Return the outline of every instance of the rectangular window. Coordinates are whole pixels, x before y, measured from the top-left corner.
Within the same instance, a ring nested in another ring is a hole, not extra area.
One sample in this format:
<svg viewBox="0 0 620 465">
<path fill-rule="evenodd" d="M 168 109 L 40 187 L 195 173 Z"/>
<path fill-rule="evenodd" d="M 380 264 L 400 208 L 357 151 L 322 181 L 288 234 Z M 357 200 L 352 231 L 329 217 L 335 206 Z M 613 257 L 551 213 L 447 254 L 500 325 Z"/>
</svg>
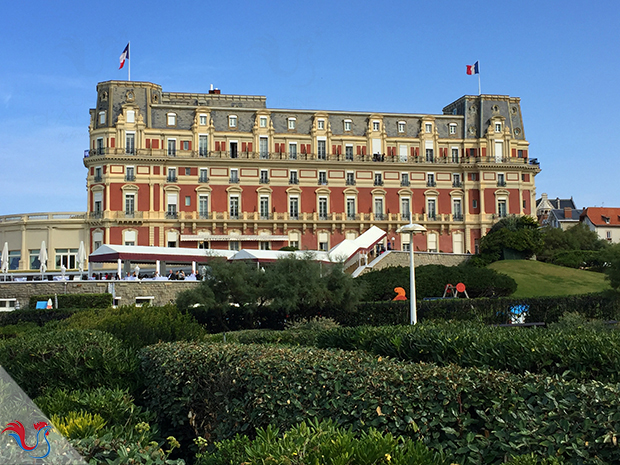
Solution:
<svg viewBox="0 0 620 465">
<path fill-rule="evenodd" d="M 497 184 L 499 187 L 503 187 L 506 186 L 505 176 L 504 173 L 498 173 L 497 176 L 497 180 L 498 178 Z"/>
<path fill-rule="evenodd" d="M 135 123 L 135 111 L 131 110 L 128 110 L 126 114 L 127 115 L 126 122 L 129 123 Z"/>
<path fill-rule="evenodd" d="M 202 113 L 199 117 L 199 123 L 202 127 L 203 126 L 207 124 L 207 115 L 203 114 Z"/>
<path fill-rule="evenodd" d="M 230 196 L 229 203 L 230 203 L 229 207 L 230 217 L 232 219 L 238 219 L 239 217 L 239 197 L 237 196 Z"/>
<path fill-rule="evenodd" d="M 261 170 L 260 173 L 260 177 L 259 181 L 261 184 L 265 184 L 269 183 L 269 181 L 268 170 Z"/>
<path fill-rule="evenodd" d="M 425 123 L 425 132 L 428 133 L 432 133 L 432 123 Z"/>
<path fill-rule="evenodd" d="M 458 199 L 453 199 L 453 217 L 454 221 L 462 221 L 463 219 L 462 204 L 462 200 L 457 198 Z"/>
<path fill-rule="evenodd" d="M 456 124 L 450 124 L 449 127 L 449 134 L 453 135 L 456 134 L 456 130 L 457 128 Z"/>
<path fill-rule="evenodd" d="M 185 206 L 191 206 L 191 197 L 189 196 L 185 196 Z"/>
<path fill-rule="evenodd" d="M 60 270 L 63 265 L 67 269 L 76 269 L 78 265 L 76 265 L 78 249 L 55 249 L 55 268 Z"/>
<path fill-rule="evenodd" d="M 187 168 L 187 166 L 184 170 L 184 174 L 187 176 L 190 176 L 191 174 L 191 168 Z"/>
<path fill-rule="evenodd" d="M 523 152 L 525 151 L 521 150 L 519 150 L 517 151 L 518 157 L 519 158 L 523 158 L 524 153 Z"/>
<path fill-rule="evenodd" d="M 135 194 L 126 194 L 125 197 L 125 213 L 128 215 L 133 215 L 135 211 Z"/>
<path fill-rule="evenodd" d="M 230 178 L 229 182 L 232 183 L 239 183 L 238 169 L 231 169 L 230 172 Z"/>
<path fill-rule="evenodd" d="M 234 158 L 234 159 L 238 158 L 238 143 L 236 142 L 230 142 L 230 158 Z"/>
<path fill-rule="evenodd" d="M 434 173 L 427 173 L 427 187 L 435 187 L 436 185 L 436 183 Z"/>
<path fill-rule="evenodd" d="M 289 180 L 289 184 L 293 184 L 296 185 L 299 183 L 298 178 L 298 172 L 294 170 L 291 170 L 290 173 Z"/>
<path fill-rule="evenodd" d="M 384 218 L 384 211 L 383 206 L 384 202 L 382 197 L 375 197 L 374 202 L 374 215 L 376 220 L 383 220 Z"/>
<path fill-rule="evenodd" d="M 402 197 L 404 198 L 401 198 L 401 218 L 404 220 L 410 220 L 411 218 L 410 202 L 410 198 L 406 197 Z"/>
<path fill-rule="evenodd" d="M 97 138 L 96 143 L 96 154 L 99 155 L 104 155 L 105 153 L 105 151 L 103 143 L 103 138 Z"/>
<path fill-rule="evenodd" d="M 353 146 L 351 145 L 347 145 L 345 148 L 345 159 L 348 161 L 353 161 Z"/>
<path fill-rule="evenodd" d="M 324 130 L 325 128 L 325 120 L 321 119 L 317 120 L 317 128 L 320 130 Z"/>
<path fill-rule="evenodd" d="M 346 175 L 346 185 L 351 185 L 351 186 L 356 184 L 355 177 L 355 173 L 353 172 L 347 172 Z"/>
<path fill-rule="evenodd" d="M 259 127 L 264 128 L 268 127 L 267 126 L 267 117 L 265 117 L 261 116 L 259 119 Z"/>
<path fill-rule="evenodd" d="M 380 130 L 380 122 L 378 121 L 373 121 L 373 132 L 374 130 L 376 132 Z"/>
<path fill-rule="evenodd" d="M 429 148 L 426 148 L 425 150 L 426 158 L 426 162 L 430 162 L 430 163 L 434 162 L 434 154 L 433 149 Z"/>
<path fill-rule="evenodd" d="M 106 122 L 106 113 L 105 111 L 101 111 L 100 113 L 99 111 L 99 123 L 100 125 L 104 125 Z"/>
<path fill-rule="evenodd" d="M 14 251 L 9 251 L 9 270 L 17 270 L 19 267 L 19 262 L 21 258 L 21 251 L 17 250 L 12 250 Z"/>
<path fill-rule="evenodd" d="M 298 159 L 297 158 L 297 143 L 289 143 L 289 159 L 294 160 Z"/>
<path fill-rule="evenodd" d="M 94 195 L 94 209 L 93 213 L 97 216 L 101 215 L 103 210 L 103 193 L 101 192 L 95 192 Z"/>
<path fill-rule="evenodd" d="M 328 202 L 327 197 L 319 197 L 318 201 L 319 205 L 319 220 L 327 220 L 328 218 Z"/>
<path fill-rule="evenodd" d="M 208 182 L 208 169 L 204 168 L 201 168 L 199 174 L 199 181 L 200 183 L 204 183 Z"/>
<path fill-rule="evenodd" d="M 199 195 L 199 215 L 201 219 L 208 219 L 209 217 L 208 200 L 208 195 Z"/>
<path fill-rule="evenodd" d="M 289 118 L 288 121 L 288 129 L 290 130 L 294 130 L 296 125 L 296 121 L 295 118 Z"/>
<path fill-rule="evenodd" d="M 41 263 L 39 259 L 40 249 L 30 249 L 29 252 L 29 269 L 32 270 L 36 270 L 40 269 L 41 265 Z"/>
<path fill-rule="evenodd" d="M 262 250 L 271 250 L 271 243 L 268 241 L 260 241 L 259 244 L 259 249 Z"/>
<path fill-rule="evenodd" d="M 409 175 L 408 173 L 401 173 L 401 186 L 405 187 L 410 186 L 410 182 Z"/>
<path fill-rule="evenodd" d="M 502 132 L 502 124 L 500 123 L 495 123 L 495 132 L 498 133 Z"/>
<path fill-rule="evenodd" d="M 208 156 L 208 136 L 206 135 L 199 135 L 199 156 L 204 157 Z"/>
<path fill-rule="evenodd" d="M 176 114 L 172 113 L 168 113 L 170 114 L 167 114 L 167 125 L 170 126 L 176 126 Z"/>
<path fill-rule="evenodd" d="M 261 196 L 260 199 L 260 219 L 264 220 L 269 219 L 270 219 L 269 202 L 269 197 L 267 196 Z"/>
<path fill-rule="evenodd" d="M 398 125 L 398 131 L 399 133 L 403 133 L 405 132 L 405 128 L 406 126 L 405 122 L 399 122 Z"/>
<path fill-rule="evenodd" d="M 374 176 L 374 185 L 377 186 L 383 186 L 383 184 L 382 173 L 375 173 Z"/>
<path fill-rule="evenodd" d="M 507 203 L 505 199 L 499 199 L 498 202 L 498 217 L 503 218 L 507 216 Z"/>
<path fill-rule="evenodd" d="M 176 193 L 172 194 L 168 193 L 170 194 L 167 194 L 167 210 L 166 214 L 167 218 L 172 219 L 176 219 L 177 217 L 177 206 L 178 198 Z"/>
<path fill-rule="evenodd" d="M 452 158 L 452 162 L 455 163 L 459 163 L 459 152 L 458 148 L 452 148 L 451 152 Z"/>
<path fill-rule="evenodd" d="M 352 121 L 350 120 L 344 120 L 344 131 L 351 131 L 352 125 Z"/>
<path fill-rule="evenodd" d="M 135 134 L 133 133 L 126 133 L 126 154 L 131 154 L 131 155 L 135 154 Z"/>
<path fill-rule="evenodd" d="M 259 140 L 259 155 L 260 159 L 267 159 L 269 158 L 268 147 L 268 138 L 262 136 Z"/>
<path fill-rule="evenodd" d="M 459 188 L 462 187 L 461 176 L 462 175 L 458 173 L 454 173 L 453 176 L 453 184 L 452 182 L 453 187 Z"/>
<path fill-rule="evenodd" d="M 169 139 L 167 145 L 168 143 L 168 152 L 167 150 L 168 156 L 176 156 L 176 139 Z"/>
<path fill-rule="evenodd" d="M 126 174 L 125 179 L 130 182 L 133 181 L 135 181 L 135 170 L 133 166 L 127 166 L 126 169 Z"/>
<path fill-rule="evenodd" d="M 177 182 L 177 177 L 176 168 L 168 168 L 167 173 L 167 182 Z"/>
<path fill-rule="evenodd" d="M 319 171 L 318 176 L 318 184 L 321 185 L 327 185 L 327 175 L 326 171 Z"/>
<path fill-rule="evenodd" d="M 324 140 L 318 140 L 317 143 L 317 158 L 320 160 L 326 160 L 326 141 Z"/>
<path fill-rule="evenodd" d="M 435 220 L 436 218 L 436 200 L 434 199 L 428 199 L 427 202 L 427 216 L 429 220 Z"/>
<path fill-rule="evenodd" d="M 477 209 L 478 207 L 478 201 L 475 199 L 473 199 L 472 202 L 472 209 Z"/>
<path fill-rule="evenodd" d="M 229 241 L 229 250 L 238 251 L 240 250 L 240 245 L 239 241 Z"/>
<path fill-rule="evenodd" d="M 237 116 L 233 115 L 230 115 L 229 118 L 229 127 L 232 128 L 236 128 L 237 126 Z"/>
<path fill-rule="evenodd" d="M 347 213 L 347 219 L 350 220 L 355 220 L 356 218 L 356 201 L 354 197 L 347 197 L 346 203 Z"/>
<path fill-rule="evenodd" d="M 290 197 L 289 200 L 289 219 L 295 220 L 299 219 L 299 201 L 298 197 Z"/>
</svg>

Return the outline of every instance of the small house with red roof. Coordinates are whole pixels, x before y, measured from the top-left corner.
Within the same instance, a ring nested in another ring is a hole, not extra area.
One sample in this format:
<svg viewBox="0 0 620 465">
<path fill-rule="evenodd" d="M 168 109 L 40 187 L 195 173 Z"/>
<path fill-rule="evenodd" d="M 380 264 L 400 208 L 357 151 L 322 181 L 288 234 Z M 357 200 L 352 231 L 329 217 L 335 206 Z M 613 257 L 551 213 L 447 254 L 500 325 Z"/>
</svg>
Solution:
<svg viewBox="0 0 620 465">
<path fill-rule="evenodd" d="M 620 208 L 616 207 L 589 207 L 584 209 L 580 216 L 580 221 L 586 224 L 589 228 L 597 233 L 600 239 L 604 239 L 612 243 L 620 243 Z"/>
</svg>

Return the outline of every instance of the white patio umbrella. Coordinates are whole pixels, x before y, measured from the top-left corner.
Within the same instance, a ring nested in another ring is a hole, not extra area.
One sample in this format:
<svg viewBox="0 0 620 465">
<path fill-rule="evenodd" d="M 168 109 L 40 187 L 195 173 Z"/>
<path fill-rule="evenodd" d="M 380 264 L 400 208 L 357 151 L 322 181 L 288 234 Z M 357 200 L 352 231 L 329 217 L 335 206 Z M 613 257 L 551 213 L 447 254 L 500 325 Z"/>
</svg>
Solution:
<svg viewBox="0 0 620 465">
<path fill-rule="evenodd" d="M 82 275 L 84 271 L 84 267 L 86 262 L 86 253 L 84 243 L 85 242 L 81 241 L 79 247 L 77 257 L 77 262 L 80 275 Z"/>
<path fill-rule="evenodd" d="M 40 262 L 40 270 L 42 277 L 45 272 L 46 272 L 47 268 L 47 264 L 48 256 L 46 248 L 45 241 L 42 241 L 38 259 Z"/>
<path fill-rule="evenodd" d="M 8 246 L 8 242 L 5 242 L 2 251 L 0 263 L 0 272 L 4 273 L 4 274 L 8 273 L 9 265 L 9 257 Z M 5 279 L 6 281 L 6 277 L 5 275 Z"/>
<path fill-rule="evenodd" d="M 66 268 L 64 264 L 62 264 L 61 267 L 61 277 L 63 281 L 65 278 L 66 272 Z"/>
</svg>

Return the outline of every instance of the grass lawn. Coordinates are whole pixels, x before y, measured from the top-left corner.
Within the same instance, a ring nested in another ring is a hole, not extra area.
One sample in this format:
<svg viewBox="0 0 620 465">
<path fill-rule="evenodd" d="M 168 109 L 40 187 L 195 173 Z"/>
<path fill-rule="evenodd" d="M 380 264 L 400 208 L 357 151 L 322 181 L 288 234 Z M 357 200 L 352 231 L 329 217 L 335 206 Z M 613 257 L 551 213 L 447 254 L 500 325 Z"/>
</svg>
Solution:
<svg viewBox="0 0 620 465">
<path fill-rule="evenodd" d="M 602 291 L 610 289 L 609 282 L 605 280 L 605 274 L 580 270 L 529 260 L 504 260 L 493 263 L 488 267 L 510 276 L 519 284 L 517 290 L 512 296 L 517 297 L 528 297 L 582 294 Z"/>
</svg>

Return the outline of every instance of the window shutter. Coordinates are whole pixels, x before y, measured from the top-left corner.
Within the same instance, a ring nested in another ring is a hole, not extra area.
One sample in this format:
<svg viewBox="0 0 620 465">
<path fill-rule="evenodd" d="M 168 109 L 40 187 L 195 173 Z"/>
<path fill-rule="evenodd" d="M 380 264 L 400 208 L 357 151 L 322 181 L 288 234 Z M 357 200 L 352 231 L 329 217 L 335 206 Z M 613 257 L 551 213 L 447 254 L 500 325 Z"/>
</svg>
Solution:
<svg viewBox="0 0 620 465">
<path fill-rule="evenodd" d="M 337 146 L 337 151 L 338 155 L 340 155 L 342 151 L 342 146 L 340 145 Z"/>
<path fill-rule="evenodd" d="M 528 158 L 528 150 L 523 150 L 523 156 L 524 158 Z"/>
<path fill-rule="evenodd" d="M 311 152 L 311 146 L 310 144 L 306 144 L 306 153 L 310 154 Z"/>
<path fill-rule="evenodd" d="M 414 147 L 411 147 L 410 150 L 411 157 L 414 157 L 415 155 L 415 151 Z"/>
<path fill-rule="evenodd" d="M 305 144 L 301 144 L 300 150 L 301 148 L 301 154 L 306 154 L 306 148 Z"/>
<path fill-rule="evenodd" d="M 486 147 L 482 147 L 484 148 L 481 148 L 482 157 L 486 157 Z"/>
<path fill-rule="evenodd" d="M 253 143 L 251 142 L 249 143 L 248 144 L 248 151 L 251 152 L 253 151 L 252 146 L 253 148 Z"/>
<path fill-rule="evenodd" d="M 226 151 L 226 143 L 227 142 L 223 141 L 221 143 L 221 151 Z"/>
<path fill-rule="evenodd" d="M 362 146 L 362 154 L 365 155 L 366 155 L 366 151 L 367 147 L 366 146 Z"/>
<path fill-rule="evenodd" d="M 277 143 L 275 145 L 275 152 L 278 153 L 280 152 L 280 145 L 281 144 Z"/>
<path fill-rule="evenodd" d="M 418 157 L 419 155 L 419 149 L 417 146 L 415 149 L 415 156 Z"/>
<path fill-rule="evenodd" d="M 192 141 L 189 141 L 188 144 L 188 150 L 192 150 Z"/>
<path fill-rule="evenodd" d="M 219 141 L 215 141 L 215 151 L 220 151 L 220 143 Z"/>
<path fill-rule="evenodd" d="M 152 142 L 152 148 L 157 149 L 159 149 L 159 140 L 157 139 L 153 139 Z"/>
<path fill-rule="evenodd" d="M 361 153 L 361 146 L 357 146 L 357 155 L 360 155 Z"/>
<path fill-rule="evenodd" d="M 146 144 L 146 148 L 149 149 L 150 149 L 150 147 L 151 143 L 150 145 L 151 140 L 150 139 L 146 139 L 145 144 Z"/>
<path fill-rule="evenodd" d="M 280 151 L 281 153 L 285 153 L 286 152 L 285 145 L 286 144 L 282 143 L 280 145 Z"/>
<path fill-rule="evenodd" d="M 332 145 L 332 154 L 336 154 L 337 152 L 336 145 Z"/>
<path fill-rule="evenodd" d="M 242 152 L 246 152 L 247 150 L 247 144 L 246 142 L 242 142 Z"/>
<path fill-rule="evenodd" d="M 513 148 L 512 151 L 512 156 L 513 158 L 517 156 L 516 149 L 517 148 Z"/>
<path fill-rule="evenodd" d="M 113 136 L 110 140 L 110 147 L 113 148 L 115 147 L 115 139 Z"/>
</svg>

